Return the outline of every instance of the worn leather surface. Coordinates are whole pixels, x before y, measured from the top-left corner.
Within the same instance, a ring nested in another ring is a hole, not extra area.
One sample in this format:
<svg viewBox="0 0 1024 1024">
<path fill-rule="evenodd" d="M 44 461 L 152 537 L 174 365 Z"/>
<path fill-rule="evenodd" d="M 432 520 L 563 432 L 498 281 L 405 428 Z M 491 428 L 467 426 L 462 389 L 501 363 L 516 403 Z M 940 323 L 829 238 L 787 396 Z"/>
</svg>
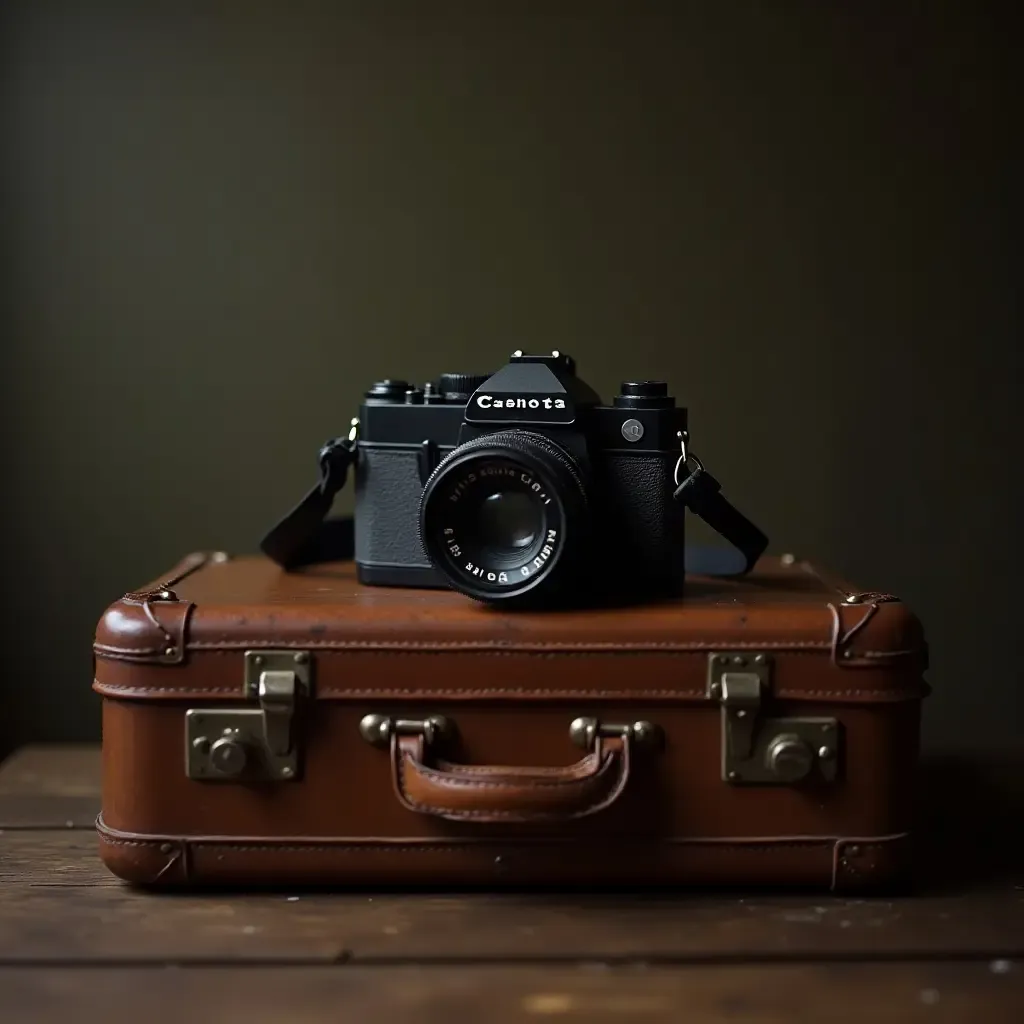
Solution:
<svg viewBox="0 0 1024 1024">
<path fill-rule="evenodd" d="M 680 885 L 815 887 L 844 893 L 869 892 L 906 883 L 913 853 L 909 835 L 858 837 L 763 837 L 721 842 L 700 841 L 636 842 L 624 837 L 604 838 L 599 844 L 560 840 L 511 843 L 492 838 L 470 841 L 388 841 L 373 837 L 355 840 L 320 837 L 231 839 L 221 836 L 139 835 L 110 829 L 101 822 L 97 829 L 103 862 L 119 877 L 140 886 L 168 888 L 337 885 L 483 887 L 533 886 L 582 887 L 658 887 Z"/>
<path fill-rule="evenodd" d="M 544 767 L 457 765 L 443 760 L 428 766 L 426 745 L 422 736 L 397 736 L 392 738 L 392 777 L 399 800 L 406 809 L 455 821 L 492 822 L 532 822 L 573 820 L 603 811 L 622 795 L 629 780 L 631 742 L 626 738 L 599 739 L 597 749 L 576 763 L 563 767 Z"/>
<path fill-rule="evenodd" d="M 807 565 L 766 558 L 746 580 L 691 580 L 684 598 L 647 607 L 580 612 L 518 613 L 496 611 L 449 592 L 362 588 L 349 564 L 325 565 L 288 575 L 263 558 L 215 560 L 198 556 L 110 607 L 97 627 L 95 689 L 103 696 L 104 782 L 100 848 L 112 871 L 137 882 L 418 882 L 718 881 L 868 885 L 891 876 L 906 860 L 926 656 L 921 624 L 899 600 L 828 579 Z M 314 696 L 298 709 L 303 759 L 297 781 L 247 785 L 189 780 L 184 771 L 184 713 L 190 706 L 240 707 L 244 650 L 256 647 L 310 651 Z M 719 705 L 706 694 L 710 651 L 764 652 L 772 662 L 772 715 L 832 716 L 840 720 L 841 762 L 836 782 L 814 777 L 797 786 L 733 786 L 721 780 Z M 410 740 L 379 749 L 360 738 L 358 721 L 369 712 L 419 719 L 441 712 L 457 724 L 457 738 L 436 750 Z M 591 758 L 569 741 L 569 723 L 580 714 L 615 723 L 651 720 L 664 734 L 656 748 L 623 750 L 621 740 L 607 740 Z"/>
</svg>

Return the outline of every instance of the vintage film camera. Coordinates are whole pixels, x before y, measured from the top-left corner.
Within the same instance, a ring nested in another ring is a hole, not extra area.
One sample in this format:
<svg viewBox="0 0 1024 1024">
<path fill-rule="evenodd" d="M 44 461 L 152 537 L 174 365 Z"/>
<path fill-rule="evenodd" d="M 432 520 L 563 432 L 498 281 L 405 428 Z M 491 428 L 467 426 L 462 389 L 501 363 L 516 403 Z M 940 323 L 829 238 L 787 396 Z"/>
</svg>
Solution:
<svg viewBox="0 0 1024 1024">
<path fill-rule="evenodd" d="M 687 416 L 662 381 L 624 382 L 610 406 L 576 374 L 575 362 L 568 354 L 531 355 L 516 351 L 505 366 L 490 375 L 446 373 L 419 388 L 398 380 L 381 380 L 366 392 L 352 433 L 322 449 L 322 483 L 265 540 L 262 548 L 284 566 L 354 554 L 359 580 L 366 585 L 451 588 L 484 602 L 550 604 L 657 597 L 681 592 L 687 568 L 685 507 L 693 508 L 744 552 L 747 569 L 763 550 L 767 539 L 723 499 L 717 482 L 686 452 Z M 312 541 L 310 525 L 321 522 L 353 461 L 355 465 L 354 552 Z"/>
</svg>

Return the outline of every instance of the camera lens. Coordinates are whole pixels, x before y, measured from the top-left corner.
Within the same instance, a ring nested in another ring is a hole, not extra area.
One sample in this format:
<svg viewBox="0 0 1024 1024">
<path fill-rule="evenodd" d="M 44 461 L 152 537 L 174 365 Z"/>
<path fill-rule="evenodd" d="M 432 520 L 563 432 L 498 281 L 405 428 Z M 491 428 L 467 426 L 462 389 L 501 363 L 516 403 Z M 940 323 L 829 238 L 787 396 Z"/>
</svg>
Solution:
<svg viewBox="0 0 1024 1024">
<path fill-rule="evenodd" d="M 547 438 L 517 429 L 485 436 L 458 447 L 441 462 L 426 483 L 420 503 L 420 535 L 423 546 L 432 563 L 454 589 L 483 601 L 500 601 L 531 594 L 534 598 L 563 589 L 572 573 L 573 554 L 581 548 L 581 536 L 587 525 L 587 502 L 582 473 L 572 456 Z"/>
<path fill-rule="evenodd" d="M 540 510 L 528 495 L 515 491 L 496 491 L 485 498 L 479 507 L 476 526 L 476 532 L 487 549 L 497 557 L 505 559 L 517 557 L 524 548 L 528 548 L 534 543 L 542 525 L 542 516 Z"/>
</svg>

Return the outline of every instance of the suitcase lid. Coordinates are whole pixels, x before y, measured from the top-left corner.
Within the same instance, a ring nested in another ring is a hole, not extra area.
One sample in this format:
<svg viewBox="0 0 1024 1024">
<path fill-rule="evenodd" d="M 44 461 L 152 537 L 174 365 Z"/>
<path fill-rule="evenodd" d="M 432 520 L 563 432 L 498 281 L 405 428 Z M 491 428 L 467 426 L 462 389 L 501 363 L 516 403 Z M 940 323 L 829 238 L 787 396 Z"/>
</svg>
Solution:
<svg viewBox="0 0 1024 1024">
<path fill-rule="evenodd" d="M 222 553 L 191 554 L 168 575 L 110 605 L 100 622 L 95 637 L 95 690 L 108 697 L 161 699 L 242 696 L 240 661 L 250 652 L 278 650 L 300 652 L 314 665 L 312 690 L 317 699 L 376 698 L 451 700 L 557 699 L 561 698 L 702 701 L 714 696 L 715 680 L 731 666 L 771 673 L 773 694 L 780 698 L 863 703 L 920 699 L 930 691 L 921 676 L 927 667 L 927 650 L 920 622 L 896 596 L 853 587 L 792 556 L 764 557 L 749 576 L 732 579 L 689 577 L 683 597 L 635 607 L 579 611 L 509 612 L 485 606 L 451 591 L 367 587 L 358 583 L 353 563 L 323 564 L 288 573 L 260 555 L 230 558 Z"/>
</svg>

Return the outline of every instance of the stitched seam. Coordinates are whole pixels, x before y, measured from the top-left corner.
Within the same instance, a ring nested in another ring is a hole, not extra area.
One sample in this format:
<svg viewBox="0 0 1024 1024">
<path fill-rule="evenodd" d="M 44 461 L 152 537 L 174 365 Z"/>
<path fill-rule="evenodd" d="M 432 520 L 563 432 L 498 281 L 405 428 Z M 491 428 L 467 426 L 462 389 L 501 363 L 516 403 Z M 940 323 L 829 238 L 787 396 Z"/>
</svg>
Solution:
<svg viewBox="0 0 1024 1024">
<path fill-rule="evenodd" d="M 439 785 L 447 787 L 460 787 L 468 789 L 503 789 L 516 788 L 546 790 L 550 791 L 559 789 L 572 790 L 581 789 L 601 778 L 611 760 L 610 757 L 593 773 L 583 778 L 570 778 L 563 780 L 516 778 L 512 780 L 496 781 L 473 779 L 460 779 L 421 765 L 416 769 L 417 773 L 428 777 Z M 403 754 L 403 765 L 407 766 L 411 755 Z"/>
<path fill-rule="evenodd" d="M 167 645 L 156 647 L 118 647 L 110 645 L 98 644 L 93 644 L 93 651 L 100 653 L 106 653 L 124 655 L 138 655 L 161 654 L 165 649 Z"/>
<path fill-rule="evenodd" d="M 475 765 L 464 765 L 441 761 L 435 762 L 445 766 L 437 769 L 424 767 L 427 771 L 437 773 L 445 777 L 451 774 L 484 776 L 492 778 L 504 771 L 508 772 L 502 779 L 513 784 L 520 778 L 551 778 L 556 781 L 560 779 L 570 781 L 578 781 L 579 773 L 591 771 L 592 767 L 593 755 L 590 755 L 573 765 L 564 767 L 537 767 L 525 769 L 517 769 L 513 766 L 508 766 L 497 772 L 492 767 Z"/>
<path fill-rule="evenodd" d="M 606 697 L 611 698 L 627 698 L 634 697 L 663 698 L 706 697 L 705 689 L 610 690 L 527 689 L 510 687 L 506 688 L 456 688 L 440 690 L 414 688 L 358 689 L 325 688 L 318 691 L 319 697 L 380 698 L 392 696 L 420 696 L 424 699 L 452 696 L 513 695 L 520 696 L 564 696 L 586 698 Z M 775 695 L 783 699 L 804 696 L 874 696 L 882 698 L 913 697 L 923 695 L 924 688 L 898 689 L 777 690 Z M 96 679 L 95 685 L 99 690 L 120 693 L 174 693 L 188 696 L 212 693 L 229 693 L 243 699 L 240 687 L 212 687 L 196 690 L 185 687 L 154 687 L 103 683 Z"/>
<path fill-rule="evenodd" d="M 518 656 L 551 657 L 549 652 L 560 653 L 567 657 L 610 653 L 620 656 L 642 656 L 650 653 L 686 655 L 721 649 L 776 650 L 798 655 L 830 650 L 830 644 L 819 642 L 787 642 L 696 644 L 683 645 L 666 642 L 652 642 L 637 646 L 584 643 L 577 644 L 538 643 L 525 647 L 496 648 L 488 642 L 440 642 L 420 645 L 413 642 L 323 641 L 282 640 L 269 646 L 284 649 L 358 650 L 363 653 L 388 654 L 440 654 L 452 650 L 465 650 L 487 656 Z M 250 641 L 232 642 L 192 641 L 186 645 L 186 650 L 214 654 L 227 654 L 267 643 L 263 638 Z M 916 648 L 879 651 L 851 651 L 853 657 L 877 659 L 917 657 L 923 652 Z M 120 654 L 159 654 L 164 648 L 150 647 L 129 648 L 93 643 L 93 651 L 112 656 Z"/>
<path fill-rule="evenodd" d="M 209 843 L 178 840 L 178 846 L 183 843 L 192 849 L 224 849 L 234 852 L 329 852 L 356 853 L 361 851 L 407 853 L 440 852 L 449 853 L 479 848 L 471 845 L 438 846 L 432 845 L 406 845 L 374 844 L 331 845 L 313 844 L 297 845 L 291 844 L 239 845 L 233 842 Z M 755 844 L 737 843 L 727 839 L 696 844 L 713 849 L 727 848 L 761 853 L 788 852 L 792 849 L 834 845 L 835 839 L 824 838 L 801 843 L 777 843 Z M 108 845 L 144 848 L 159 848 L 168 841 L 128 840 L 108 836 L 100 832 L 100 840 Z M 505 842 L 497 842 L 485 848 L 513 849 L 519 852 L 559 850 L 574 844 L 557 844 L 536 847 Z M 686 840 L 672 842 L 660 842 L 656 844 L 635 844 L 641 850 L 661 850 L 687 847 Z M 886 842 L 856 843 L 863 849 L 882 849 L 897 839 Z"/>
<path fill-rule="evenodd" d="M 470 778 L 462 779 L 455 775 L 422 765 L 417 770 L 418 774 L 425 775 L 442 785 L 463 785 L 469 787 L 506 789 L 510 786 L 528 788 L 548 789 L 580 784 L 593 781 L 605 767 L 602 763 L 596 770 L 593 765 L 594 755 L 589 755 L 583 762 L 568 766 L 580 772 L 589 772 L 583 779 L 576 775 L 567 775 L 562 778 L 544 778 L 540 776 L 517 775 L 507 776 L 500 781 L 489 779 Z M 478 766 L 466 765 L 465 769 L 469 774 L 483 770 Z M 452 773 L 458 773 L 464 770 L 463 765 L 453 765 Z M 558 771 L 558 768 L 548 768 L 547 771 Z M 409 760 L 410 754 L 404 754 L 403 757 Z"/>
<path fill-rule="evenodd" d="M 559 641 L 532 641 L 521 646 L 493 641 L 415 641 L 303 640 L 286 639 L 273 643 L 274 647 L 324 648 L 394 651 L 406 650 L 428 653 L 452 649 L 478 650 L 482 653 L 509 654 L 529 654 L 543 651 L 596 652 L 616 651 L 626 654 L 642 654 L 646 651 L 655 650 L 677 651 L 681 653 L 722 649 L 793 649 L 795 653 L 807 650 L 829 650 L 830 644 L 826 641 L 781 641 L 718 643 L 696 641 L 684 644 L 672 641 L 646 641 L 639 644 L 586 641 L 573 642 Z M 254 641 L 209 641 L 195 640 L 188 644 L 189 649 L 204 650 L 231 650 L 251 647 Z"/>
<path fill-rule="evenodd" d="M 143 687 L 127 685 L 102 683 L 97 680 L 94 684 L 99 690 L 112 691 L 129 694 L 134 693 L 176 693 L 185 696 L 191 696 L 195 694 L 220 693 L 233 694 L 243 701 L 244 697 L 240 687 L 211 687 L 196 691 L 183 687 Z"/>
<path fill-rule="evenodd" d="M 424 812 L 435 813 L 440 810 L 449 817 L 472 818 L 500 818 L 529 821 L 564 816 L 564 812 L 556 810 L 518 811 L 437 807 L 418 800 L 409 794 L 405 775 L 409 759 L 409 754 L 403 754 L 398 766 L 398 783 L 402 796 L 410 806 Z M 459 782 L 454 784 L 470 788 L 506 788 L 500 784 L 471 781 Z M 593 799 L 586 807 L 572 811 L 573 817 L 578 817 L 593 805 Z M 586 783 L 594 783 L 603 778 L 603 774 L 598 774 L 591 779 L 582 780 Z M 573 788 L 577 790 L 582 788 L 577 782 Z"/>
</svg>

